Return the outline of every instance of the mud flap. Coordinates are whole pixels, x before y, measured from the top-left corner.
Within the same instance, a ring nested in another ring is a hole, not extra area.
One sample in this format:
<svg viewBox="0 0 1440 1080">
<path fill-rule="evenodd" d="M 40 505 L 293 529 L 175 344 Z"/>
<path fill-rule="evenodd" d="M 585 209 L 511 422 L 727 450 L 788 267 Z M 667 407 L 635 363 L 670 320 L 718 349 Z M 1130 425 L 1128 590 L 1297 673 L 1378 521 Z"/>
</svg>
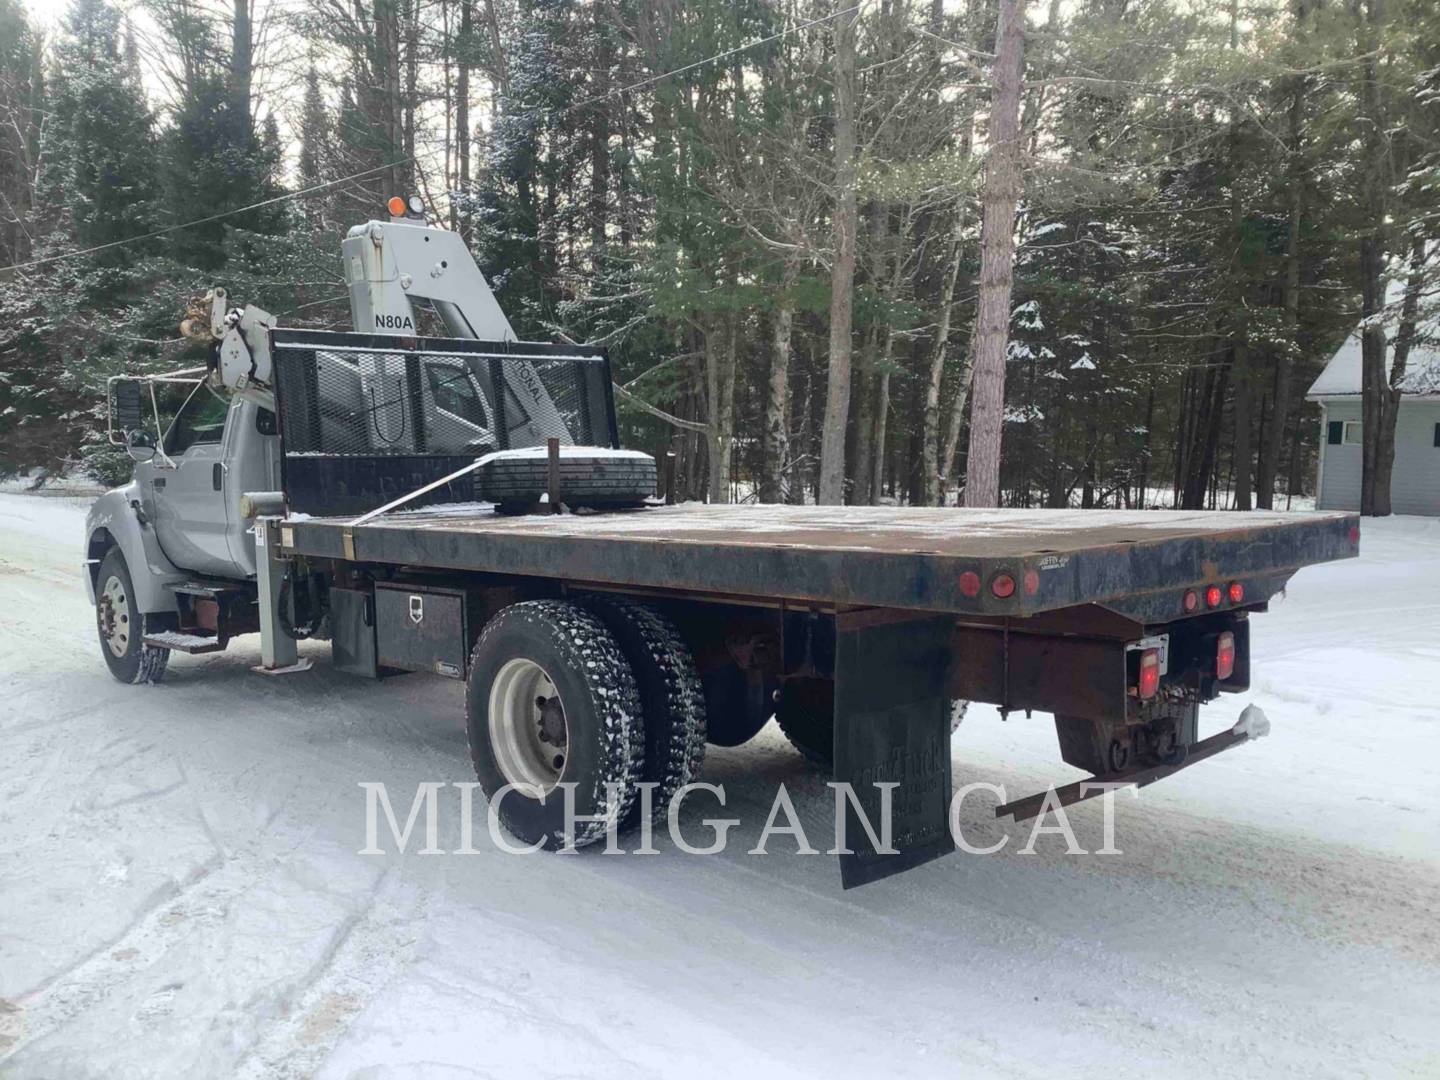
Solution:
<svg viewBox="0 0 1440 1080">
<path fill-rule="evenodd" d="M 839 855 L 843 888 L 848 889 L 897 874 L 956 850 L 947 819 L 951 791 L 949 710 L 946 683 L 952 618 L 885 610 L 837 614 L 836 692 L 834 734 L 834 780 L 851 785 L 871 826 L 882 839 L 882 790 L 875 785 L 893 782 L 891 854 L 876 851 L 851 801 L 845 800 L 846 845 L 852 853 Z"/>
</svg>

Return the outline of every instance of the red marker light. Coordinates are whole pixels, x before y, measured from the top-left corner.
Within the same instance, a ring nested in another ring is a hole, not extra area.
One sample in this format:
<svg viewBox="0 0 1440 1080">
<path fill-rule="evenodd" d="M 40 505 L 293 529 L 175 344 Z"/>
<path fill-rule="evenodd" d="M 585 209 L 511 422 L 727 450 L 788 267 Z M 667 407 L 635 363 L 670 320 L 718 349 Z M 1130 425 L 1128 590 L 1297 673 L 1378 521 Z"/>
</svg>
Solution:
<svg viewBox="0 0 1440 1080">
<path fill-rule="evenodd" d="M 1212 609 L 1220 606 L 1223 596 L 1221 588 L 1217 585 L 1210 585 L 1205 592 L 1205 598 L 1207 606 Z"/>
<path fill-rule="evenodd" d="M 1183 608 L 1186 613 L 1193 613 L 1198 609 L 1199 603 L 1199 598 L 1197 593 L 1192 589 L 1185 592 L 1182 600 Z"/>
<path fill-rule="evenodd" d="M 1229 679 L 1233 675 L 1235 659 L 1235 642 L 1233 632 L 1224 632 L 1217 638 L 1216 665 L 1216 678 L 1222 681 Z"/>
<path fill-rule="evenodd" d="M 968 598 L 974 598 L 979 594 L 981 584 L 977 573 L 969 570 L 960 575 L 959 586 L 962 594 Z"/>
<path fill-rule="evenodd" d="M 1239 604 L 1244 600 L 1245 592 L 1242 582 L 1231 582 L 1228 586 L 1227 592 L 1229 600 L 1232 604 Z"/>
<path fill-rule="evenodd" d="M 1023 585 L 1026 595 L 1035 595 L 1038 591 L 1040 582 L 1038 571 L 1031 569 L 1026 571 L 1023 580 Z"/>
<path fill-rule="evenodd" d="M 997 598 L 1004 599 L 1008 598 L 1014 594 L 1016 586 L 1013 577 L 1003 573 L 996 576 L 992 581 L 991 586 L 992 592 Z"/>
<path fill-rule="evenodd" d="M 1155 696 L 1158 691 L 1160 683 L 1160 671 L 1159 652 L 1156 648 L 1143 651 L 1140 658 L 1138 689 L 1139 699 L 1146 700 Z"/>
<path fill-rule="evenodd" d="M 1355 545 L 1359 545 L 1360 535 L 1360 529 L 1358 524 L 1350 526 L 1349 537 L 1351 543 Z"/>
</svg>

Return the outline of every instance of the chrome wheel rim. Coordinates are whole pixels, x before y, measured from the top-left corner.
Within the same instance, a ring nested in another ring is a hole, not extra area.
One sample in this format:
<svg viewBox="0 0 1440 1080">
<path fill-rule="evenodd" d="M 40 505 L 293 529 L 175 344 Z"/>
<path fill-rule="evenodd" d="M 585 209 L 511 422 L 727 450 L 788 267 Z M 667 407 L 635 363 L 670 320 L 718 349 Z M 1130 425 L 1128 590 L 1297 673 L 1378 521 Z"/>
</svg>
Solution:
<svg viewBox="0 0 1440 1080">
<path fill-rule="evenodd" d="M 132 629 L 130 608 L 124 584 L 117 576 L 111 576 L 106 582 L 101 594 L 99 605 L 99 625 L 102 638 L 114 656 L 123 657 L 128 651 Z"/>
<path fill-rule="evenodd" d="M 500 669 L 491 685 L 488 707 L 489 735 L 497 764 L 506 782 L 538 798 L 549 792 L 561 781 L 568 758 L 568 726 L 559 694 L 552 679 L 539 664 L 523 657 L 508 660 Z"/>
</svg>

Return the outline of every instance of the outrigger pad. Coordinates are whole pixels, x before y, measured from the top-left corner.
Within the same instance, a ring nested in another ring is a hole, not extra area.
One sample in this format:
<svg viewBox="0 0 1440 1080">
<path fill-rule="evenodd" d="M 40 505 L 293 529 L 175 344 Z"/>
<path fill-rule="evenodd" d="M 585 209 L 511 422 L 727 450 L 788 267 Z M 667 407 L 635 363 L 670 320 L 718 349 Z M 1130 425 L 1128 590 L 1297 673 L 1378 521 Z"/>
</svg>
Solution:
<svg viewBox="0 0 1440 1080">
<path fill-rule="evenodd" d="M 876 834 L 883 840 L 880 783 L 897 783 L 892 790 L 892 855 L 877 851 L 849 799 L 845 804 L 846 846 L 854 853 L 840 856 L 842 887 L 847 889 L 892 876 L 956 850 L 947 819 L 951 793 L 949 704 L 945 689 L 952 618 L 883 610 L 843 613 L 836 616 L 837 639 L 834 756 L 836 782 L 849 782 Z"/>
</svg>

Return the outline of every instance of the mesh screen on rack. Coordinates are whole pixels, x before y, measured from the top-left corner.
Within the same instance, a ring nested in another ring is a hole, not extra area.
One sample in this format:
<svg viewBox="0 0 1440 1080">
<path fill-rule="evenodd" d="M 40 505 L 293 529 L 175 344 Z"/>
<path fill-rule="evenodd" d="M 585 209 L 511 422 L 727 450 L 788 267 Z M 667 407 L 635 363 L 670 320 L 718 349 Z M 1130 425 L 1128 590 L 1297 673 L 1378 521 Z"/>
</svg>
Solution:
<svg viewBox="0 0 1440 1080">
<path fill-rule="evenodd" d="M 614 445 L 607 409 L 608 368 L 603 359 L 591 357 L 504 356 L 428 351 L 385 351 L 357 348 L 283 348 L 275 351 L 277 393 L 285 454 L 339 455 L 440 454 L 476 455 L 494 450 L 543 445 L 551 436 L 568 445 Z"/>
<path fill-rule="evenodd" d="M 399 339 L 384 336 L 276 329 L 271 336 L 273 371 L 287 494 L 292 508 L 313 513 L 344 513 L 370 508 L 380 496 L 396 497 L 492 451 L 545 445 L 554 436 L 564 445 L 616 447 L 608 360 L 602 350 L 563 346 L 436 339 Z M 467 489 L 438 492 L 432 502 L 469 498 Z"/>
</svg>

